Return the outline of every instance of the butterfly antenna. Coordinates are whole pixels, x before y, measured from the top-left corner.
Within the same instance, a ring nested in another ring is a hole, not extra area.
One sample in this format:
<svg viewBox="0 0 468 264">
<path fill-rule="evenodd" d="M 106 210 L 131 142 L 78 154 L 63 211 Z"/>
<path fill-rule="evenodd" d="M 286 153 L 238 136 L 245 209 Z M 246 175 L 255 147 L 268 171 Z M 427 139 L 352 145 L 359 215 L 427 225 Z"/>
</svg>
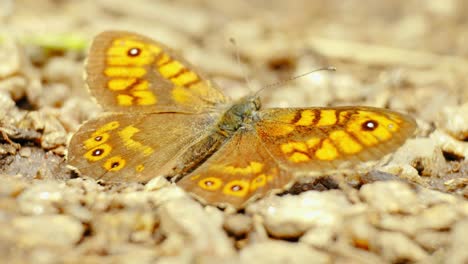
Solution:
<svg viewBox="0 0 468 264">
<path fill-rule="evenodd" d="M 240 55 L 239 49 L 237 43 L 235 39 L 231 37 L 229 40 L 234 47 L 235 48 L 236 58 L 237 64 L 240 66 L 244 80 L 247 86 L 251 91 L 252 89 L 251 83 L 247 76 L 247 73 L 245 67 L 241 64 Z"/>
<path fill-rule="evenodd" d="M 268 88 L 277 87 L 282 85 L 293 80 L 303 77 L 315 72 L 322 71 L 336 71 L 336 68 L 332 66 L 327 66 L 329 67 L 325 67 L 313 70 L 287 79 L 279 81 L 275 83 L 270 84 L 263 87 L 258 91 L 255 93 L 257 94 L 261 91 Z"/>
</svg>

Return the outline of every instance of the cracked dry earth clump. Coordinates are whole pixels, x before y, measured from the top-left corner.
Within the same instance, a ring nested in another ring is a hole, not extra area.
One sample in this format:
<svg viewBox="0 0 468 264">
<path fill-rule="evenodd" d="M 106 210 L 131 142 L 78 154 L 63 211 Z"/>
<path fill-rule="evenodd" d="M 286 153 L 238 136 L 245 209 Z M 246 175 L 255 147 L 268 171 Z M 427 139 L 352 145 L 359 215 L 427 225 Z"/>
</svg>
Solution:
<svg viewBox="0 0 468 264">
<path fill-rule="evenodd" d="M 419 263 L 468 263 L 468 222 L 468 64 L 466 3 L 461 0 L 433 1 L 345 1 L 272 1 L 267 4 L 263 1 L 122 1 L 7 1 L 0 2 L 0 21 L 4 24 L 0 33 L 0 239 L 1 262 L 14 263 L 212 263 Z M 102 110 L 88 97 L 82 74 L 86 48 L 92 37 L 104 29 L 131 30 L 156 38 L 179 51 L 220 85 L 229 96 L 238 98 L 262 87 L 323 66 L 334 65 L 339 71 L 314 73 L 286 83 L 266 88 L 262 95 L 267 107 L 365 105 L 388 108 L 410 113 L 417 121 L 419 127 L 415 135 L 390 157 L 369 168 L 340 175 L 323 175 L 317 178 L 302 178 L 286 192 L 258 200 L 239 212 L 229 212 L 200 204 L 163 177 L 156 177 L 146 184 L 124 183 L 111 185 L 80 177 L 68 169 L 64 160 L 68 140 L 82 122 L 99 114 Z M 227 40 L 232 37 L 237 40 L 241 63 L 236 63 L 235 50 Z M 249 87 L 245 86 L 243 68 L 248 73 Z"/>
</svg>

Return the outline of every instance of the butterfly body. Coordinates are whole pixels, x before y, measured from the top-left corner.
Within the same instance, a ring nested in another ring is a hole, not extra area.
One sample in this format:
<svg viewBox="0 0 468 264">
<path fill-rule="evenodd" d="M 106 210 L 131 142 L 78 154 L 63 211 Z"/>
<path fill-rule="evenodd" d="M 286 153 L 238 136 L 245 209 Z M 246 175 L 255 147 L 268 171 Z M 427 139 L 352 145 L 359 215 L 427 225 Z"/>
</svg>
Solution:
<svg viewBox="0 0 468 264">
<path fill-rule="evenodd" d="M 323 172 L 357 164 L 363 161 L 377 159 L 397 149 L 415 129 L 415 122 L 411 117 L 389 110 L 369 107 L 299 108 L 283 108 L 261 109 L 260 98 L 256 95 L 246 97 L 232 103 L 212 83 L 207 80 L 187 62 L 163 45 L 143 36 L 133 33 L 117 31 L 101 33 L 95 40 L 91 48 L 87 66 L 87 80 L 91 93 L 108 113 L 85 123 L 71 139 L 68 152 L 68 163 L 82 174 L 111 182 L 145 182 L 158 175 L 163 175 L 173 178 L 177 184 L 204 203 L 241 208 L 250 201 L 272 192 L 278 192 L 292 184 L 297 173 Z"/>
<path fill-rule="evenodd" d="M 241 99 L 235 103 L 225 112 L 217 126 L 221 132 L 231 136 L 235 132 L 240 128 L 247 129 L 247 126 L 251 124 L 259 119 L 258 115 L 258 111 L 261 107 L 261 102 L 259 96 L 250 96 Z"/>
</svg>

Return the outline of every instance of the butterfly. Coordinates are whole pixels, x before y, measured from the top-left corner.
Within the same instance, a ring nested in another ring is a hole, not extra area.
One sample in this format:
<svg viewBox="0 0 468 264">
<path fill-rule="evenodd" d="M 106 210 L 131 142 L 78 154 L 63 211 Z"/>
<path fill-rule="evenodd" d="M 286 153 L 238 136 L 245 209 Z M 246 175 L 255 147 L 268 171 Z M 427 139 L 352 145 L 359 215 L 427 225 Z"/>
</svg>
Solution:
<svg viewBox="0 0 468 264">
<path fill-rule="evenodd" d="M 83 124 L 70 140 L 67 157 L 69 165 L 83 175 L 109 182 L 146 182 L 159 175 L 170 177 L 182 188 L 203 203 L 224 207 L 242 208 L 249 202 L 270 193 L 280 192 L 292 184 L 296 174 L 311 172 L 325 172 L 365 161 L 378 159 L 395 150 L 412 134 L 416 127 L 414 119 L 406 115 L 385 109 L 359 106 L 339 107 L 275 108 L 262 109 L 260 98 L 252 94 L 234 102 L 224 96 L 219 88 L 180 56 L 162 44 L 149 38 L 135 33 L 119 31 L 107 31 L 98 35 L 92 43 L 86 65 L 86 80 L 91 94 L 103 108 L 106 113 Z"/>
</svg>

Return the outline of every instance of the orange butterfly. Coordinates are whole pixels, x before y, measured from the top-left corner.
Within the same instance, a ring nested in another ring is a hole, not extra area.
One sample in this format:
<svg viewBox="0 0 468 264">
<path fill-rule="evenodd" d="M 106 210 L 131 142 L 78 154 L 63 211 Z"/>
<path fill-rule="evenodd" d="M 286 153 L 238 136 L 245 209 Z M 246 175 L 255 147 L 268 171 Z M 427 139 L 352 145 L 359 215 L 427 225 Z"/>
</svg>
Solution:
<svg viewBox="0 0 468 264">
<path fill-rule="evenodd" d="M 108 113 L 85 123 L 72 138 L 68 150 L 68 163 L 82 174 L 112 182 L 138 181 L 145 182 L 158 175 L 173 177 L 178 185 L 204 203 L 242 208 L 247 202 L 271 192 L 281 191 L 293 183 L 295 174 L 311 171 L 327 171 L 369 160 L 377 159 L 395 150 L 413 133 L 416 125 L 411 117 L 392 111 L 373 107 L 291 108 L 261 109 L 260 97 L 248 96 L 232 103 L 219 89 L 186 61 L 163 45 L 149 38 L 133 33 L 117 31 L 110 31 L 99 34 L 93 42 L 86 67 L 87 81 L 91 93 Z"/>
</svg>

